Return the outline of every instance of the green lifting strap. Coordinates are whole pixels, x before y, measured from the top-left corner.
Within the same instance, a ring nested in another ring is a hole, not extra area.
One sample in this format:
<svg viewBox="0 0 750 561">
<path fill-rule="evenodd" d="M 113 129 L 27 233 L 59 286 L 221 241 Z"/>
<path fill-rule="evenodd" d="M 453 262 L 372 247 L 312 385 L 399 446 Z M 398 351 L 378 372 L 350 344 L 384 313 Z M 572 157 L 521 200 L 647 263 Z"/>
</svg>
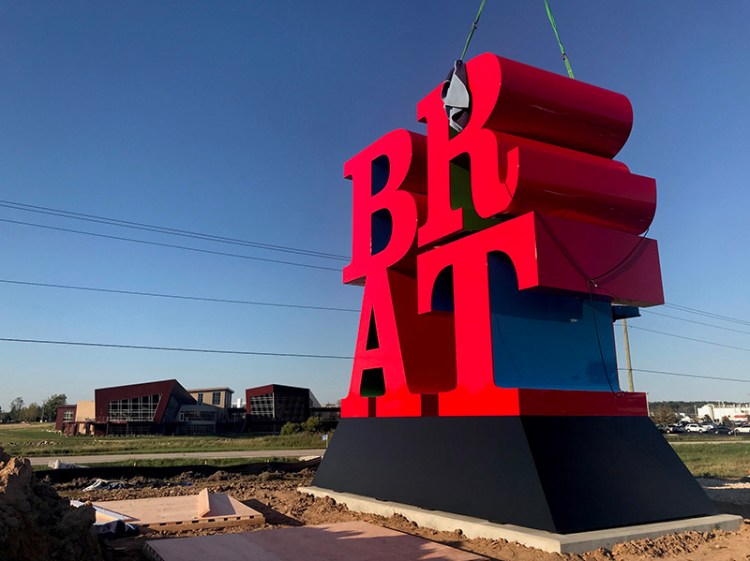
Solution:
<svg viewBox="0 0 750 561">
<path fill-rule="evenodd" d="M 563 45 L 560 38 L 554 18 L 549 5 L 548 0 L 544 0 L 545 5 L 547 14 L 552 27 L 560 49 L 568 74 L 570 78 L 575 79 L 572 69 Z"/>
<path fill-rule="evenodd" d="M 486 0 L 482 0 L 477 14 L 473 23 L 469 34 L 459 60 L 463 60 L 465 56 L 474 33 L 476 31 Z"/>
</svg>

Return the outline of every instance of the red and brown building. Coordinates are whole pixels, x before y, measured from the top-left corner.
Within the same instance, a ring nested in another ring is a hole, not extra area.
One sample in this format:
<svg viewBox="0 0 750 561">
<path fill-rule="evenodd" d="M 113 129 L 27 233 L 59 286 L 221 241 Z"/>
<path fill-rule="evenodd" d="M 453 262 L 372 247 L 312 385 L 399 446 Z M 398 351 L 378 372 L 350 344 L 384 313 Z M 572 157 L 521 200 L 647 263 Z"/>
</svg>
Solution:
<svg viewBox="0 0 750 561">
<path fill-rule="evenodd" d="M 196 401 L 176 379 L 96 389 L 95 394 L 95 415 L 94 426 L 96 434 L 179 434 L 183 432 L 179 415 L 181 407 L 187 405 L 196 405 Z"/>
</svg>

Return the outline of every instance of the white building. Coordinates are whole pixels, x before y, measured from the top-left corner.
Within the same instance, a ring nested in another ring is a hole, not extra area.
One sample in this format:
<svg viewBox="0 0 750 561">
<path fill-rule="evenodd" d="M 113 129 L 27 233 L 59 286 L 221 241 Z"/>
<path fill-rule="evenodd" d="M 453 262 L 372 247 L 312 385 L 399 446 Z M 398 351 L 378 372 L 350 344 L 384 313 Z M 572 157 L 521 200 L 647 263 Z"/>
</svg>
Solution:
<svg viewBox="0 0 750 561">
<path fill-rule="evenodd" d="M 720 421 L 725 417 L 734 422 L 746 422 L 750 416 L 750 404 L 730 404 L 721 403 L 717 404 L 707 404 L 698 408 L 697 412 L 700 419 L 705 418 L 707 415 L 711 420 Z"/>
</svg>

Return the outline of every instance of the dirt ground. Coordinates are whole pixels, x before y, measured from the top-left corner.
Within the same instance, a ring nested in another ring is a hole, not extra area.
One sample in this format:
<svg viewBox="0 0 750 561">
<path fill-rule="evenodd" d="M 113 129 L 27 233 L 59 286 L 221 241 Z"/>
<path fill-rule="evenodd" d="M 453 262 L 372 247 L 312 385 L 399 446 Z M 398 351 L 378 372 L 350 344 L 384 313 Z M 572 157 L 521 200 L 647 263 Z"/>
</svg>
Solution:
<svg viewBox="0 0 750 561">
<path fill-rule="evenodd" d="M 139 477 L 124 480 L 125 488 L 85 492 L 81 490 L 92 482 L 89 478 L 54 485 L 61 497 L 86 501 L 114 500 L 194 494 L 204 487 L 213 492 L 225 492 L 265 515 L 266 523 L 255 530 L 356 520 L 362 520 L 480 554 L 491 559 L 507 561 L 603 561 L 607 560 L 626 561 L 664 560 L 715 561 L 750 561 L 750 520 L 746 520 L 740 531 L 734 533 L 718 532 L 692 532 L 655 539 L 630 542 L 616 546 L 611 551 L 601 550 L 581 555 L 563 555 L 546 553 L 501 540 L 467 539 L 458 532 L 447 533 L 421 528 L 399 516 L 387 518 L 355 513 L 329 499 L 316 499 L 296 492 L 297 487 L 311 484 L 314 471 L 307 469 L 297 473 L 280 473 L 268 472 L 257 475 L 232 474 L 220 471 L 208 476 L 188 472 L 169 479 L 150 479 Z M 142 549 L 144 540 L 245 531 L 242 527 L 223 530 L 208 529 L 176 533 L 170 532 L 150 533 L 105 542 L 103 549 L 104 558 L 109 561 L 144 561 Z M 750 484 L 732 487 L 734 493 L 743 492 L 750 503 Z M 708 482 L 719 489 L 722 485 L 722 481 Z"/>
</svg>

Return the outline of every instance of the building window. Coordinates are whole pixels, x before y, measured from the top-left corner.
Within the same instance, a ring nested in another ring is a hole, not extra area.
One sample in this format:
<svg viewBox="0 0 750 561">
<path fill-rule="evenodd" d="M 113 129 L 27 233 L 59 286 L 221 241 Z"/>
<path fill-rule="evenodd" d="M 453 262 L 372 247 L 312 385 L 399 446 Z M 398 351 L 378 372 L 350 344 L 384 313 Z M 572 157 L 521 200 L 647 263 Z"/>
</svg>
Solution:
<svg viewBox="0 0 750 561">
<path fill-rule="evenodd" d="M 197 398 L 197 402 L 198 404 L 202 404 L 204 399 L 204 394 L 201 392 L 199 392 Z"/>
<path fill-rule="evenodd" d="M 63 421 L 65 422 L 69 422 L 73 421 L 73 411 L 71 410 L 65 410 L 63 413 Z"/>
<path fill-rule="evenodd" d="M 221 397 L 220 392 L 213 392 L 212 395 L 212 405 L 217 406 L 219 406 L 221 401 Z"/>
<path fill-rule="evenodd" d="M 251 396 L 249 402 L 250 406 L 249 413 L 250 417 L 259 417 L 274 418 L 274 404 L 273 393 L 256 396 Z"/>
<path fill-rule="evenodd" d="M 160 399 L 158 393 L 153 395 L 136 397 L 112 401 L 109 404 L 109 421 L 153 421 Z"/>
<path fill-rule="evenodd" d="M 276 399 L 274 417 L 276 420 L 288 422 L 301 422 L 305 420 L 309 412 L 308 407 L 308 398 L 301 396 L 281 394 L 276 394 Z"/>
</svg>

